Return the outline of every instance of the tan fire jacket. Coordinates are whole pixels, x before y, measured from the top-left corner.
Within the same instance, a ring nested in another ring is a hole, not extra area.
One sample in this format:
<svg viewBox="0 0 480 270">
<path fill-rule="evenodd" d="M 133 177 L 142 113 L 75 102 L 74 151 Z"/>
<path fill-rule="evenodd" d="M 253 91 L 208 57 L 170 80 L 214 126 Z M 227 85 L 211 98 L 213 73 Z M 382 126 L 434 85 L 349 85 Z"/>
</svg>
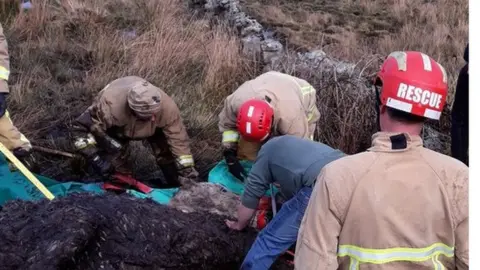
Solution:
<svg viewBox="0 0 480 270">
<path fill-rule="evenodd" d="M 237 113 L 241 105 L 246 101 L 252 98 L 264 99 L 266 96 L 271 99 L 271 103 L 274 109 L 273 135 L 295 135 L 304 138 L 313 138 L 316 123 L 319 118 L 319 113 L 316 103 L 316 90 L 305 80 L 275 71 L 271 71 L 263 74 L 252 80 L 247 81 L 240 86 L 237 90 L 226 98 L 224 102 L 224 106 L 219 116 L 219 129 L 222 134 L 222 142 L 227 147 L 238 142 L 239 136 L 236 127 L 236 121 Z"/>
<path fill-rule="evenodd" d="M 154 135 L 157 129 L 161 129 L 167 139 L 168 144 L 172 153 L 177 160 L 178 164 L 186 166 L 193 165 L 193 160 L 190 148 L 190 140 L 188 135 L 178 108 L 173 99 L 160 89 L 161 97 L 161 109 L 156 115 L 154 121 L 142 121 L 137 118 L 130 109 L 127 102 L 127 92 L 135 82 L 145 79 L 135 76 L 127 76 L 113 81 L 109 84 L 100 92 L 92 105 L 88 109 L 93 119 L 93 125 L 92 130 L 98 132 L 105 132 L 109 129 L 114 127 L 117 132 L 116 136 L 120 138 L 135 139 L 145 139 Z"/>
<path fill-rule="evenodd" d="M 422 147 L 422 139 L 418 136 L 407 136 L 405 140 L 393 133 L 378 133 L 373 136 L 373 146 L 366 152 L 342 158 L 327 165 L 320 173 L 300 227 L 295 256 L 295 269 L 310 270 L 359 269 L 384 270 L 431 269 L 468 269 L 469 262 L 468 217 L 468 167 L 454 159 Z M 406 140 L 406 147 L 402 147 Z"/>
<path fill-rule="evenodd" d="M 10 64 L 8 50 L 8 46 L 7 41 L 4 35 L 2 26 L 0 23 L 0 93 L 9 93 L 8 82 L 10 71 Z"/>
</svg>

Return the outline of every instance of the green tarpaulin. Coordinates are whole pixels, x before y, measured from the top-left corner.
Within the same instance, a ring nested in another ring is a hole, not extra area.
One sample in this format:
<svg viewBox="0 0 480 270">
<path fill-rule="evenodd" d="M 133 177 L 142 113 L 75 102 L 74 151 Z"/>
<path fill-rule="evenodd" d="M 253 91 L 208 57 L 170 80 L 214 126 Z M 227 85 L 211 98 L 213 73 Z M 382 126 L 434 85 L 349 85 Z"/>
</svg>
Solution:
<svg viewBox="0 0 480 270">
<path fill-rule="evenodd" d="M 0 154 L 0 205 L 4 205 L 7 201 L 16 199 L 33 201 L 45 198 L 43 194 L 18 170 L 11 170 L 7 161 L 4 155 Z M 88 192 L 100 194 L 105 192 L 100 185 L 103 183 L 92 183 L 88 184 L 77 182 L 60 182 L 44 176 L 39 175 L 35 175 L 40 182 L 56 197 L 61 197 L 76 192 Z M 239 195 L 244 191 L 243 183 L 235 178 L 229 173 L 228 168 L 224 160 L 222 160 L 210 171 L 208 181 L 212 183 L 219 184 L 234 193 Z M 153 189 L 153 191 L 147 194 L 142 193 L 135 190 L 127 190 L 128 193 L 139 198 L 149 198 L 161 204 L 167 204 L 176 193 L 179 188 L 172 188 L 168 189 Z M 249 173 L 253 162 L 245 161 L 240 161 Z M 266 195 L 270 196 L 269 190 Z"/>
<path fill-rule="evenodd" d="M 228 167 L 225 161 L 226 160 L 222 160 L 209 172 L 209 176 L 208 181 L 214 183 L 221 185 L 230 191 L 238 195 L 242 195 L 244 188 L 244 183 L 236 178 L 228 171 Z M 247 172 L 249 173 L 253 164 L 254 163 L 250 161 L 242 160 L 240 162 Z M 270 197 L 271 193 L 270 190 L 268 190 L 265 195 Z M 278 192 L 277 191 L 276 187 L 274 187 L 274 193 Z"/>
<path fill-rule="evenodd" d="M 18 170 L 11 171 L 4 155 L 0 154 L 0 205 L 1 205 L 10 200 L 16 199 L 33 201 L 45 198 L 43 194 Z M 92 183 L 88 184 L 77 182 L 59 182 L 47 177 L 35 174 L 38 180 L 56 197 L 61 197 L 76 192 L 88 192 L 101 194 L 105 192 L 100 185 L 103 183 Z M 176 192 L 177 188 L 171 189 L 154 189 L 150 194 L 145 194 L 132 190 L 127 190 L 127 193 L 140 198 L 150 198 L 155 201 L 162 204 L 167 204 Z"/>
</svg>

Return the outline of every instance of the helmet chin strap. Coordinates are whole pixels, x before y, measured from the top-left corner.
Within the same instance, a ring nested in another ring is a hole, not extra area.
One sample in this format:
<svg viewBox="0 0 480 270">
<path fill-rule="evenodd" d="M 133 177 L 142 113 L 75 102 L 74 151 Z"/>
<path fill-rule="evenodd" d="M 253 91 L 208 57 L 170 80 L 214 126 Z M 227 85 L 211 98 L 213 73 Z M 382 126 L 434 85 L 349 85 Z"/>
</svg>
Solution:
<svg viewBox="0 0 480 270">
<path fill-rule="evenodd" d="M 380 131 L 381 131 L 380 120 L 380 106 L 381 104 L 380 93 L 379 89 L 377 85 L 373 85 L 374 90 L 376 97 L 375 107 L 376 113 L 376 118 L 377 130 Z"/>
</svg>

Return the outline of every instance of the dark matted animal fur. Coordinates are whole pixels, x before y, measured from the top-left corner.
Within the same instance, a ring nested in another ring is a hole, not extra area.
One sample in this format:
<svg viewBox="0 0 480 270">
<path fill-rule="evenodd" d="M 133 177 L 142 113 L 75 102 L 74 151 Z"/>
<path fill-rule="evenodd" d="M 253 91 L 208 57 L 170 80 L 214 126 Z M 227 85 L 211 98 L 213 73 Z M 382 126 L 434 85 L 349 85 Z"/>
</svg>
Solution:
<svg viewBox="0 0 480 270">
<path fill-rule="evenodd" d="M 227 229 L 222 216 L 203 212 L 185 213 L 167 206 L 160 205 L 152 201 L 134 198 L 128 195 L 104 195 L 76 194 L 62 198 L 58 198 L 51 202 L 43 201 L 38 203 L 15 201 L 8 203 L 0 213 L 0 269 L 123 269 L 237 269 L 257 234 L 252 230 L 237 232 Z"/>
</svg>

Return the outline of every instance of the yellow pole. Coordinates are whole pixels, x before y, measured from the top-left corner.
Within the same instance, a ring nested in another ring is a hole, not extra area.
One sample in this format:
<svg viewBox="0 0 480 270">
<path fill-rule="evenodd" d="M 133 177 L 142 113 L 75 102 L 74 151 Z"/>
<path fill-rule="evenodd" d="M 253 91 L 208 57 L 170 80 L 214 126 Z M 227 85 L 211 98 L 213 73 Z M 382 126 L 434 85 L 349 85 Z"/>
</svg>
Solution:
<svg viewBox="0 0 480 270">
<path fill-rule="evenodd" d="M 0 150 L 17 168 L 26 176 L 29 181 L 39 189 L 42 194 L 50 200 L 54 199 L 55 198 L 53 194 L 31 173 L 5 146 L 1 143 L 0 144 Z"/>
</svg>

